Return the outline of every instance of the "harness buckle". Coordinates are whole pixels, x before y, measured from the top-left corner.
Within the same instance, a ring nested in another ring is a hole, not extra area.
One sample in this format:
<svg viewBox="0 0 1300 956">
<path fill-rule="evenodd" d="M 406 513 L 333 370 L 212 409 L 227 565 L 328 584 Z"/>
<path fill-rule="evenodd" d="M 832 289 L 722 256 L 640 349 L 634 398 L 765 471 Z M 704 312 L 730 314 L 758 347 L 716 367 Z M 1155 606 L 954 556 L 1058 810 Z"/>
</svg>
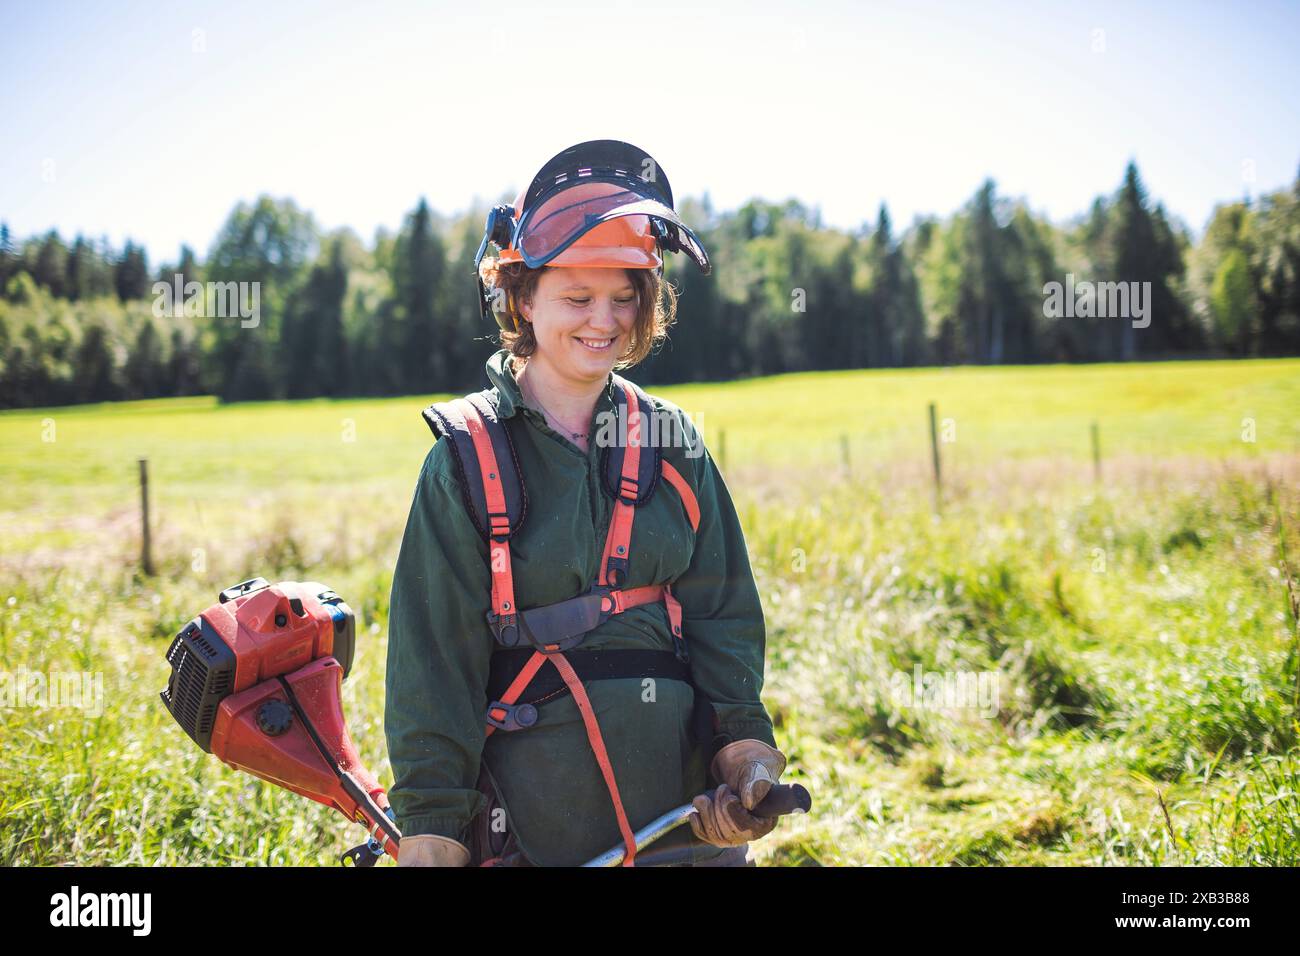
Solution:
<svg viewBox="0 0 1300 956">
<path fill-rule="evenodd" d="M 492 702 L 487 709 L 485 722 L 498 729 L 508 732 L 526 729 L 535 725 L 539 716 L 536 707 L 530 703 L 515 704 L 509 705 L 498 700 Z"/>
<path fill-rule="evenodd" d="M 614 588 L 620 588 L 626 583 L 629 567 L 629 562 L 627 558 L 609 557 L 606 563 L 606 578 Z"/>
<path fill-rule="evenodd" d="M 498 615 L 490 609 L 486 615 L 486 619 L 497 643 L 505 647 L 513 648 L 520 644 L 520 628 L 517 614 Z"/>
<path fill-rule="evenodd" d="M 511 536 L 510 518 L 507 512 L 489 512 L 487 516 L 489 533 L 489 537 L 494 541 L 501 543 L 508 542 Z"/>
</svg>

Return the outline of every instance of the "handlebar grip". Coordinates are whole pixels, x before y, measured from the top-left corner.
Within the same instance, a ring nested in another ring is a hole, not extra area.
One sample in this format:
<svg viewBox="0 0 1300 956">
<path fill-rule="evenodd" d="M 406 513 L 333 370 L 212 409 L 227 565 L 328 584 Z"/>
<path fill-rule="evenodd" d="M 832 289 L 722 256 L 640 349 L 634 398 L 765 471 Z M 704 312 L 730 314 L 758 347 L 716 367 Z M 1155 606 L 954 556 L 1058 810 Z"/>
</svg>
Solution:
<svg viewBox="0 0 1300 956">
<path fill-rule="evenodd" d="M 753 816 L 772 817 L 796 813 L 808 813 L 811 808 L 811 797 L 809 791 L 800 784 L 787 785 L 779 784 L 773 786 L 765 797 L 750 812 Z"/>
</svg>

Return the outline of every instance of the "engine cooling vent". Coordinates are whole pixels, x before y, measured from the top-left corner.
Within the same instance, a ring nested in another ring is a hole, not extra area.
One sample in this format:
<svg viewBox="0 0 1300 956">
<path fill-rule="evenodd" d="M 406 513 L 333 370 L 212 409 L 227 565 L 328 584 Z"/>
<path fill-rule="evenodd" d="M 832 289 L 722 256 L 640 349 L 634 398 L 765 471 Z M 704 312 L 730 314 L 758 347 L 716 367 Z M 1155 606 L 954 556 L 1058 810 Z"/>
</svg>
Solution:
<svg viewBox="0 0 1300 956">
<path fill-rule="evenodd" d="M 166 657 L 171 669 L 167 687 L 160 694 L 163 703 L 185 732 L 206 752 L 210 752 L 211 736 L 219 704 L 232 690 L 235 667 L 235 655 L 205 620 L 201 618 L 189 623 L 175 638 L 169 648 Z"/>
</svg>

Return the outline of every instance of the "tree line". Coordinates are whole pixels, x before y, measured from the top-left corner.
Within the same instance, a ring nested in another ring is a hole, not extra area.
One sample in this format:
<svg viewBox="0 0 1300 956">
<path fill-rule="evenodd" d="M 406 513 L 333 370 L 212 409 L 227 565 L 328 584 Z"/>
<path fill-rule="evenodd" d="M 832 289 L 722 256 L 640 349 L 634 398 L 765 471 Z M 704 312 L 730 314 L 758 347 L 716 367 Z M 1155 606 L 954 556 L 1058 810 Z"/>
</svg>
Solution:
<svg viewBox="0 0 1300 956">
<path fill-rule="evenodd" d="M 947 217 L 920 217 L 900 233 L 883 205 L 874 221 L 853 232 L 826 227 L 817 211 L 797 202 L 751 201 L 735 211 L 715 212 L 706 196 L 680 203 L 685 220 L 696 225 L 716 267 L 710 277 L 672 256 L 666 274 L 679 292 L 678 320 L 666 344 L 637 369 L 645 385 L 722 379 L 794 371 L 927 365 L 1121 361 L 1155 358 L 1300 355 L 1300 174 L 1290 188 L 1253 199 L 1220 204 L 1199 243 L 1148 194 L 1131 162 L 1115 193 L 1095 199 L 1086 215 L 1058 226 L 987 181 L 959 211 Z M 203 260 L 185 246 L 177 262 L 150 269 L 145 250 L 129 240 L 123 250 L 79 235 L 69 245 L 55 231 L 18 241 L 0 224 L 0 407 L 22 407 L 214 393 L 224 401 L 463 392 L 485 385 L 482 362 L 495 347 L 495 325 L 480 318 L 473 264 L 486 209 L 443 217 L 421 200 L 396 233 L 380 230 L 368 246 L 348 228 L 326 233 L 295 202 L 264 197 L 235 207 Z M 213 316 L 180 298 L 160 310 L 154 283 L 258 283 L 257 322 Z M 1109 283 L 1139 283 L 1149 322 L 1117 317 L 1081 299 L 1064 312 L 1047 307 L 1049 286 L 1077 281 L 1080 288 Z"/>
</svg>

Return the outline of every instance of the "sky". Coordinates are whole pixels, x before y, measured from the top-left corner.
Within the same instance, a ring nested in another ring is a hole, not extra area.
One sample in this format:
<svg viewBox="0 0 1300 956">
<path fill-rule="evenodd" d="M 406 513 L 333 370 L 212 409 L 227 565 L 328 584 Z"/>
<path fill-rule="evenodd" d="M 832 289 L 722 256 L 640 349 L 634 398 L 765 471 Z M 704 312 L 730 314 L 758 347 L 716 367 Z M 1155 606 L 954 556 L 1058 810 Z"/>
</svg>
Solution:
<svg viewBox="0 0 1300 956">
<path fill-rule="evenodd" d="M 349 226 L 368 242 L 378 227 L 395 229 L 421 196 L 448 215 L 514 194 L 550 156 L 573 143 L 600 138 L 626 139 L 653 154 L 679 197 L 708 194 L 716 210 L 734 209 L 750 198 L 797 199 L 820 210 L 824 224 L 851 229 L 873 220 L 882 201 L 900 229 L 921 214 L 947 215 L 966 203 L 986 177 L 1051 220 L 1065 222 L 1119 186 L 1126 162 L 1135 160 L 1152 197 L 1199 234 L 1218 203 L 1287 187 L 1300 169 L 1300 3 L 766 3 L 413 3 L 179 2 L 162 4 L 0 0 L 0 217 L 19 238 L 49 230 L 145 244 L 152 264 L 175 260 L 182 242 L 204 255 L 236 202 L 265 194 L 291 198 L 327 229 Z"/>
</svg>

